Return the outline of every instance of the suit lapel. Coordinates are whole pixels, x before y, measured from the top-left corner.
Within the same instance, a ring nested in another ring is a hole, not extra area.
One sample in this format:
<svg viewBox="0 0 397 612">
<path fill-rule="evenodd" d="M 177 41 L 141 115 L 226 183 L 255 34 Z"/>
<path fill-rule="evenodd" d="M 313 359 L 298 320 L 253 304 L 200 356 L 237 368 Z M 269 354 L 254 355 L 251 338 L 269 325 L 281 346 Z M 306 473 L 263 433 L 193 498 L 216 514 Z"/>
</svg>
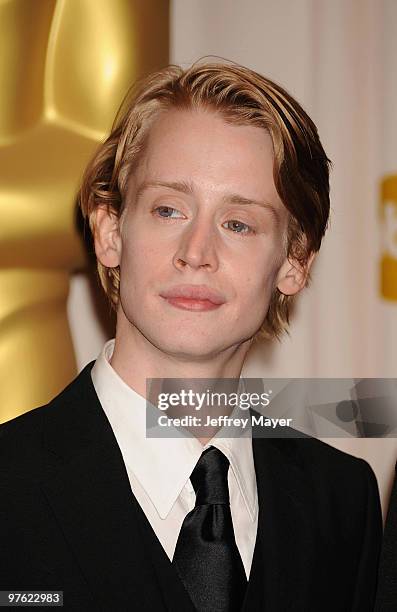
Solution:
<svg viewBox="0 0 397 612">
<path fill-rule="evenodd" d="M 92 364 L 88 365 L 67 390 L 54 400 L 45 424 L 44 445 L 52 458 L 55 472 L 42 483 L 42 488 L 87 582 L 98 602 L 98 609 L 177 610 L 182 603 L 184 610 L 189 611 L 191 607 L 190 601 L 174 569 L 131 490 L 123 459 L 110 425 L 95 393 L 90 374 Z"/>
<path fill-rule="evenodd" d="M 259 513 L 257 537 L 245 602 L 244 611 L 263 610 L 271 612 L 290 610 L 309 610 L 313 592 L 310 576 L 315 557 L 315 542 L 313 536 L 313 521 L 312 504 L 313 494 L 300 466 L 299 461 L 297 440 L 293 438 L 259 438 L 253 437 L 253 450 L 258 492 Z M 285 436 L 285 431 L 275 431 L 274 435 Z"/>
</svg>

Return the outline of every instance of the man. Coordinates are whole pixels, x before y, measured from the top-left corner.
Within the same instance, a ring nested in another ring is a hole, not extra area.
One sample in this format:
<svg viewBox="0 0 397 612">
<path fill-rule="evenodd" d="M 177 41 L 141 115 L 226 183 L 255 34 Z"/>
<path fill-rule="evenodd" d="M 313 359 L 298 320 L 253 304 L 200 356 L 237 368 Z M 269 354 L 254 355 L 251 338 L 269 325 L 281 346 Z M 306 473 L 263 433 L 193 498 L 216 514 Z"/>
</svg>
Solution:
<svg viewBox="0 0 397 612">
<path fill-rule="evenodd" d="M 329 215 L 328 162 L 313 122 L 286 91 L 261 75 L 235 64 L 197 64 L 185 71 L 173 65 L 147 78 L 128 98 L 112 132 L 87 169 L 80 194 L 81 209 L 93 232 L 100 280 L 117 314 L 116 339 L 51 403 L 11 421 L 2 428 L 2 507 L 1 589 L 62 589 L 67 610 L 286 611 L 372 611 L 381 533 L 381 514 L 376 479 L 368 464 L 317 441 L 279 427 L 268 439 L 260 436 L 155 438 L 145 437 L 146 379 L 239 379 L 245 358 L 255 338 L 279 336 L 287 324 L 290 300 L 305 286 L 314 254 L 319 249 Z"/>
</svg>

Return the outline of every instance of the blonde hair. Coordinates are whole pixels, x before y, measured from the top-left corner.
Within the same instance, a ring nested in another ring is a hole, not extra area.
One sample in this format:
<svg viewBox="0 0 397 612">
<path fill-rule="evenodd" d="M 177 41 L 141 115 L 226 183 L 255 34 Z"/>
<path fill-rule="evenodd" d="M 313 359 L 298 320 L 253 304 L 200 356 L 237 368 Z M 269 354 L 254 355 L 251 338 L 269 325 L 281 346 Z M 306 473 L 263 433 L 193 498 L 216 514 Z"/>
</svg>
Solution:
<svg viewBox="0 0 397 612">
<path fill-rule="evenodd" d="M 329 214 L 329 161 L 321 144 L 316 126 L 296 100 L 276 83 L 252 70 L 232 62 L 210 63 L 199 61 L 186 70 L 173 64 L 150 75 L 131 88 L 120 109 L 108 138 L 98 149 L 86 170 L 79 194 L 79 201 L 84 219 L 88 219 L 91 231 L 94 236 L 96 211 L 99 205 L 106 205 L 120 217 L 123 212 L 128 179 L 139 164 L 151 125 L 161 111 L 173 108 L 187 109 L 204 108 L 218 112 L 229 123 L 261 127 L 268 131 L 273 142 L 274 156 L 273 176 L 277 192 L 290 214 L 287 235 L 287 256 L 304 266 L 311 253 L 318 251 L 327 226 Z M 255 339 L 277 337 L 287 328 L 292 298 L 275 289 L 271 298 L 267 315 Z M 112 305 L 116 310 L 119 300 L 120 268 L 107 268 L 97 261 L 99 279 Z"/>
</svg>

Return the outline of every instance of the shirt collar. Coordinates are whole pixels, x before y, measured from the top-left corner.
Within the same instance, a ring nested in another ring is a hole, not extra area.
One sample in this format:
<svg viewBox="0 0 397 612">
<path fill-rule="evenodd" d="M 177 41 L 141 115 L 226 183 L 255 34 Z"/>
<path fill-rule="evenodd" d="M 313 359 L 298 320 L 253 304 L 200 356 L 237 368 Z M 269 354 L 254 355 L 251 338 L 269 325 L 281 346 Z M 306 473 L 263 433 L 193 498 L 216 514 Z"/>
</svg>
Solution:
<svg viewBox="0 0 397 612">
<path fill-rule="evenodd" d="M 223 438 L 222 430 L 204 447 L 196 438 L 184 436 L 176 429 L 174 438 L 154 438 L 146 437 L 146 409 L 159 410 L 154 407 L 146 404 L 146 399 L 125 383 L 109 363 L 114 347 L 114 338 L 105 344 L 91 371 L 92 380 L 98 397 L 115 435 L 126 465 L 133 473 L 151 500 L 161 518 L 166 518 L 189 478 L 203 450 L 209 446 L 215 446 L 225 454 L 229 460 L 250 517 L 253 522 L 257 515 L 256 479 L 253 458 L 251 432 L 250 427 L 244 436 Z"/>
</svg>

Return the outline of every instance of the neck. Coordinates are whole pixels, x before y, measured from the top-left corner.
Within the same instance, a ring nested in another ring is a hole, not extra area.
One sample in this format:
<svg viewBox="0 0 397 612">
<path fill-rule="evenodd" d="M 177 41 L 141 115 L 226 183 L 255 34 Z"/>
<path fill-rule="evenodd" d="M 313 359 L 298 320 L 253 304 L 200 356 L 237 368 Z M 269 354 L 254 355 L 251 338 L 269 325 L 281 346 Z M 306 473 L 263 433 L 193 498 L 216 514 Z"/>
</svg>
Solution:
<svg viewBox="0 0 397 612">
<path fill-rule="evenodd" d="M 147 397 L 146 381 L 150 378 L 167 379 L 175 378 L 186 379 L 204 378 L 217 380 L 226 378 L 239 380 L 245 358 L 252 342 L 252 339 L 209 355 L 190 356 L 185 354 L 168 353 L 155 346 L 150 342 L 134 327 L 128 321 L 127 323 L 118 321 L 114 349 L 110 362 L 114 369 L 124 382 L 142 396 Z M 200 437 L 199 441 L 204 445 L 212 438 Z"/>
<path fill-rule="evenodd" d="M 251 345 L 251 339 L 239 345 L 228 348 L 215 355 L 189 357 L 185 355 L 167 354 L 156 347 L 152 344 L 134 328 L 128 336 L 117 329 L 114 350 L 110 362 L 112 366 L 121 378 L 132 388 L 142 396 L 146 398 L 146 378 L 181 378 L 185 379 L 198 378 L 220 379 L 225 378 L 231 379 L 240 377 L 245 358 Z"/>
</svg>

